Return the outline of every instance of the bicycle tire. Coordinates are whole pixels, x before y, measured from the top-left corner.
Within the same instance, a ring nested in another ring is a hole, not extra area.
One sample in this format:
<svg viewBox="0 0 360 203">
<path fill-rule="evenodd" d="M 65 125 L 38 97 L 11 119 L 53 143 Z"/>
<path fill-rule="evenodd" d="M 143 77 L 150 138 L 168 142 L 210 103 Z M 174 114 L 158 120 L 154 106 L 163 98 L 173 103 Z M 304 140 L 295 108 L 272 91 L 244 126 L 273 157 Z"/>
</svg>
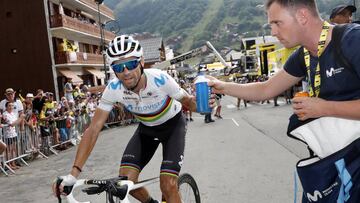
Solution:
<svg viewBox="0 0 360 203">
<path fill-rule="evenodd" d="M 178 184 L 179 191 L 182 201 L 182 202 L 189 203 L 193 203 L 191 202 L 197 203 L 201 203 L 200 195 L 199 190 L 197 184 L 195 180 L 190 174 L 186 173 L 179 175 Z"/>
</svg>

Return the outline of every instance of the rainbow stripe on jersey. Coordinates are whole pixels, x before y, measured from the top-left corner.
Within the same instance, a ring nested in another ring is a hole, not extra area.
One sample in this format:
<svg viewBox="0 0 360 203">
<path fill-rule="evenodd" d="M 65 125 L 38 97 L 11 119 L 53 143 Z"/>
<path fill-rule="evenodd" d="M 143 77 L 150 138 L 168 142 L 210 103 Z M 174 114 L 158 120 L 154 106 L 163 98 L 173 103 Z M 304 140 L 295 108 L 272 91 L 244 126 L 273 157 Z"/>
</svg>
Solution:
<svg viewBox="0 0 360 203">
<path fill-rule="evenodd" d="M 143 122 L 153 122 L 159 119 L 165 114 L 169 111 L 170 107 L 172 106 L 173 100 L 171 97 L 167 96 L 166 100 L 163 105 L 158 111 L 151 114 L 140 114 L 133 112 L 132 112 L 136 118 Z"/>
</svg>

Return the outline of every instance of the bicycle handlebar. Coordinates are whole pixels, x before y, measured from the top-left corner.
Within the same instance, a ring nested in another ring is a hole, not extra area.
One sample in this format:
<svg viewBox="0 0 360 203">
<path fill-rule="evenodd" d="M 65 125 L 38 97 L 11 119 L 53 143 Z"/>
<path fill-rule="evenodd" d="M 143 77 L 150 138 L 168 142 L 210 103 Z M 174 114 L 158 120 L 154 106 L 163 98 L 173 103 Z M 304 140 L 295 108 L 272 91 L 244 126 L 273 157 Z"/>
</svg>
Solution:
<svg viewBox="0 0 360 203">
<path fill-rule="evenodd" d="M 75 188 L 85 185 L 95 185 L 95 187 L 91 187 L 85 188 L 82 191 L 89 195 L 99 194 L 105 191 L 108 195 L 108 199 L 110 203 L 114 203 L 115 202 L 113 198 L 114 196 L 119 198 L 125 202 L 129 202 L 127 196 L 131 190 L 134 190 L 159 181 L 159 177 L 157 177 L 138 182 L 135 184 L 124 176 L 114 178 L 101 180 L 97 180 L 81 179 L 77 180 L 75 184 L 69 188 L 63 188 L 66 189 L 70 189 L 70 192 L 64 192 L 68 194 L 66 198 L 69 203 L 91 203 L 87 201 L 85 202 L 80 202 L 75 199 L 73 195 L 73 192 Z M 59 193 L 58 198 L 61 203 L 60 195 Z M 60 185 L 61 181 L 57 183 Z"/>
<path fill-rule="evenodd" d="M 88 202 L 80 202 L 75 199 L 73 195 L 73 190 L 78 187 L 84 185 L 95 185 L 95 187 L 89 187 L 82 190 L 84 192 L 88 194 L 88 195 L 99 194 L 105 191 L 109 194 L 108 197 L 109 202 L 111 203 L 115 202 L 113 199 L 114 196 L 123 199 L 126 197 L 134 184 L 132 181 L 127 180 L 127 177 L 119 177 L 115 178 L 102 180 L 91 180 L 83 179 L 77 180 L 73 187 L 71 192 L 66 196 L 67 201 L 70 203 L 90 203 Z"/>
<path fill-rule="evenodd" d="M 90 203 L 89 201 L 87 202 L 80 202 L 75 199 L 73 195 L 73 193 L 74 189 L 78 187 L 86 184 L 88 180 L 84 179 L 79 179 L 81 180 L 77 180 L 73 187 L 73 188 L 69 195 L 66 196 L 67 201 L 70 203 Z"/>
</svg>

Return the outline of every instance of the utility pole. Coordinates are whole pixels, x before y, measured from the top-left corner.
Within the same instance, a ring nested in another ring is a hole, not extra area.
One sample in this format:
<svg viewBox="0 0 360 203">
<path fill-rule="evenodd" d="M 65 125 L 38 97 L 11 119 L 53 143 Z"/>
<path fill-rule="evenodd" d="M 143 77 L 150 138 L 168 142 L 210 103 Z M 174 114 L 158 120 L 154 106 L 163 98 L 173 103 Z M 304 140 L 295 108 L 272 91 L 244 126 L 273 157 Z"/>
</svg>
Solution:
<svg viewBox="0 0 360 203">
<path fill-rule="evenodd" d="M 102 4 L 104 0 L 95 0 L 95 1 L 98 6 L 98 22 L 100 29 L 100 47 L 101 53 L 103 57 L 103 67 L 105 74 L 105 78 L 104 81 L 106 86 L 108 81 L 106 62 L 106 59 L 104 47 L 105 40 L 104 39 L 104 29 L 103 25 L 101 21 L 100 4 Z"/>
</svg>

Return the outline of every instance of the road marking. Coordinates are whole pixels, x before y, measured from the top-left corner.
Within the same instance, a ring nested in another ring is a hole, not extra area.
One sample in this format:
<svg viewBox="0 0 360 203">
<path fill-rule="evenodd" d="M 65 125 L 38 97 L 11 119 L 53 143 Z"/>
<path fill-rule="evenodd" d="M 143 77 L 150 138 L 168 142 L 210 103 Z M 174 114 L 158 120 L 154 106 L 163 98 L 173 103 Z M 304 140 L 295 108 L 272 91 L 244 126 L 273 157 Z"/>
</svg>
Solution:
<svg viewBox="0 0 360 203">
<path fill-rule="evenodd" d="M 223 118 L 223 120 L 232 120 L 235 125 L 239 127 L 239 125 L 234 118 Z M 195 119 L 204 119 L 204 117 L 193 116 L 192 118 Z M 218 120 L 222 120 L 220 119 L 217 119 L 214 121 Z"/>
<path fill-rule="evenodd" d="M 232 104 L 228 104 L 230 105 L 227 105 L 228 110 L 229 109 L 236 108 L 236 106 Z"/>
<path fill-rule="evenodd" d="M 239 127 L 239 125 L 234 118 L 231 118 L 232 120 L 235 124 L 235 125 Z"/>
</svg>

